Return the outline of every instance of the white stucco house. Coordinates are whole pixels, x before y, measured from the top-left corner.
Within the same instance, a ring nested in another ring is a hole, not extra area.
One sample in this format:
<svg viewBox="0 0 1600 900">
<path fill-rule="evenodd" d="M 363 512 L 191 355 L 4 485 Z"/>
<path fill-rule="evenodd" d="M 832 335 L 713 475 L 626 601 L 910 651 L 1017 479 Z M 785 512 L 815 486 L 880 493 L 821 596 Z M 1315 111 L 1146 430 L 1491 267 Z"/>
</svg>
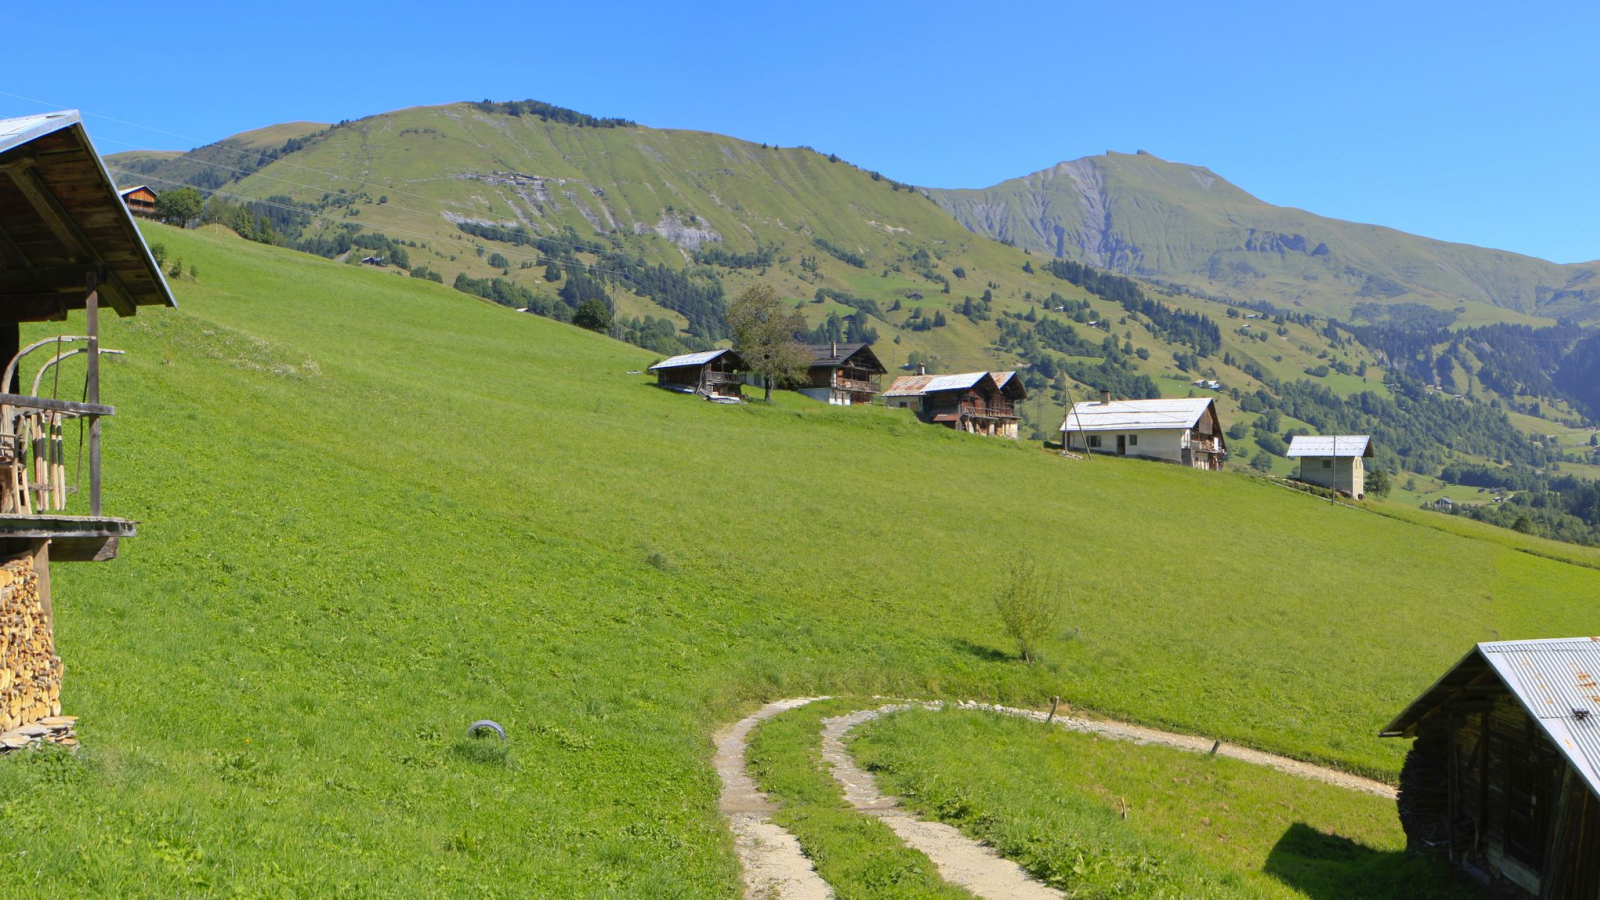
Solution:
<svg viewBox="0 0 1600 900">
<path fill-rule="evenodd" d="M 1106 391 L 1099 400 L 1076 403 L 1068 412 L 1061 428 L 1065 448 L 1071 451 L 1101 453 L 1154 459 L 1212 471 L 1221 471 L 1227 450 L 1214 399 L 1208 398 L 1161 399 L 1112 401 Z"/>
</svg>

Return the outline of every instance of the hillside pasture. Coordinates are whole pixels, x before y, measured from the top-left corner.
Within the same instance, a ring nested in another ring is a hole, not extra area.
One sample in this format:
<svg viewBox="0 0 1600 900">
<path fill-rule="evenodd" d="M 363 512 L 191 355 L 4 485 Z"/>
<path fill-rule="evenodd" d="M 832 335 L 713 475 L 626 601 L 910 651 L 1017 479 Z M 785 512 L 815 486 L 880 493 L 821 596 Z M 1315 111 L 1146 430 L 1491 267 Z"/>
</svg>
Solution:
<svg viewBox="0 0 1600 900">
<path fill-rule="evenodd" d="M 1055 694 L 1105 714 L 1222 738 L 1393 779 L 1405 746 L 1376 739 L 1376 729 L 1476 641 L 1590 632 L 1600 571 L 1524 553 L 1522 544 L 1321 503 L 1250 477 L 1108 458 L 1076 463 L 1025 445 L 950 433 L 886 409 L 836 409 L 781 392 L 776 403 L 723 407 L 656 390 L 638 371 L 653 354 L 568 326 L 495 307 L 438 285 L 244 242 L 227 234 L 143 227 L 200 275 L 174 283 L 181 309 L 105 321 L 106 344 L 129 353 L 105 366 L 104 395 L 119 411 L 106 425 L 106 510 L 144 523 L 114 563 L 58 567 L 55 603 L 67 712 L 80 715 L 84 752 L 0 761 L 0 877 L 17 892 L 47 888 L 87 895 L 738 896 L 738 868 L 717 806 L 709 734 L 762 700 L 815 693 L 964 698 L 1037 706 Z M 1046 665 L 1020 664 L 991 612 L 998 573 L 1022 557 L 1063 573 L 1066 629 L 1043 647 Z M 505 753 L 465 740 L 466 724 L 487 716 L 509 728 Z"/>
</svg>

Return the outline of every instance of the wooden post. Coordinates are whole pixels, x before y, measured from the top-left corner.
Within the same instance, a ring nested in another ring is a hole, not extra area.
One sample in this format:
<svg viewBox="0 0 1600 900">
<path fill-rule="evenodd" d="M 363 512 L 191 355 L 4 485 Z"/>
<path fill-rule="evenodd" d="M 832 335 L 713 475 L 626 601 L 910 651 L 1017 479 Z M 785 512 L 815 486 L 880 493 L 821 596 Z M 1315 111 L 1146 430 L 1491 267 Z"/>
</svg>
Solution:
<svg viewBox="0 0 1600 900">
<path fill-rule="evenodd" d="M 99 353 L 97 273 L 91 269 L 86 275 L 86 310 L 88 345 L 88 370 L 86 386 L 87 403 L 99 404 Z M 101 498 L 101 426 L 100 417 L 91 415 L 89 429 L 90 504 L 90 515 L 99 517 L 102 511 Z"/>
<path fill-rule="evenodd" d="M 21 348 L 19 322 L 0 322 L 0 357 L 8 364 L 17 354 Z M 4 391 L 11 393 L 19 393 L 20 373 L 14 372 L 10 384 L 5 386 Z"/>
</svg>

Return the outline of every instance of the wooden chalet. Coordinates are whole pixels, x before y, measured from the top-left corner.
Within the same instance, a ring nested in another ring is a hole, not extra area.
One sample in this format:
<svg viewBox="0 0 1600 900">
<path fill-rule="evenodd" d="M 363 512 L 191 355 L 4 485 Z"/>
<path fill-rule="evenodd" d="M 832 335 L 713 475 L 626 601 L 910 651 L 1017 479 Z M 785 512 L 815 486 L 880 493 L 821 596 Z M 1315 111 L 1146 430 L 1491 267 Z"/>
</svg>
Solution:
<svg viewBox="0 0 1600 900">
<path fill-rule="evenodd" d="M 703 396 L 713 400 L 742 400 L 742 377 L 743 361 L 736 352 L 729 348 L 673 356 L 648 368 L 657 375 L 659 386 L 666 389 Z"/>
<path fill-rule="evenodd" d="M 1398 809 L 1411 851 L 1440 855 L 1522 897 L 1595 899 L 1600 896 L 1600 683 L 1600 637 L 1480 643 L 1380 732 L 1381 736 L 1415 738 L 1401 771 Z"/>
<path fill-rule="evenodd" d="M 1296 480 L 1328 488 L 1358 499 L 1364 497 L 1364 460 L 1374 456 L 1370 435 L 1297 435 L 1292 438 L 1286 454 L 1288 458 L 1299 460 L 1299 466 Z"/>
<path fill-rule="evenodd" d="M 157 195 L 148 185 L 140 185 L 122 190 L 119 193 L 124 203 L 133 215 L 146 218 L 154 218 L 156 214 L 156 203 Z"/>
<path fill-rule="evenodd" d="M 814 399 L 825 401 L 832 405 L 870 404 L 880 390 L 880 377 L 888 372 L 867 343 L 808 345 L 806 349 L 813 357 L 805 380 L 796 390 Z"/>
<path fill-rule="evenodd" d="M 1068 412 L 1061 428 L 1065 449 L 1072 451 L 1142 457 L 1213 471 L 1222 470 L 1227 451 L 1214 400 L 1209 398 L 1161 399 L 1113 401 L 1108 392 L 1102 392 L 1100 400 L 1075 403 Z"/>
<path fill-rule="evenodd" d="M 898 377 L 884 394 L 888 407 L 912 409 L 922 421 L 972 433 L 1018 439 L 1018 418 L 1013 399 L 1026 396 L 1018 382 L 1009 394 L 997 383 L 994 372 L 974 372 L 952 375 L 911 375 Z"/>
<path fill-rule="evenodd" d="M 134 521 L 106 515 L 102 509 L 101 421 L 116 411 L 100 397 L 100 355 L 111 351 L 100 347 L 98 324 L 102 306 L 121 316 L 132 316 L 142 306 L 176 306 L 168 286 L 75 111 L 0 120 L 0 359 L 5 365 L 0 381 L 0 619 L 35 622 L 25 646 L 16 631 L 0 628 L 0 731 L 59 714 L 60 659 L 54 656 L 50 561 L 103 561 L 116 557 L 119 541 L 137 533 Z M 85 514 L 66 512 L 77 487 L 69 485 L 65 426 L 75 418 L 86 422 L 88 492 Z M 85 310 L 83 335 L 64 334 L 20 346 L 20 323 L 64 322 L 70 310 Z M 42 396 L 41 385 L 57 383 L 64 359 L 84 354 L 87 370 L 83 386 L 62 391 L 72 399 Z M 25 383 L 21 377 L 24 367 L 35 373 Z"/>
</svg>

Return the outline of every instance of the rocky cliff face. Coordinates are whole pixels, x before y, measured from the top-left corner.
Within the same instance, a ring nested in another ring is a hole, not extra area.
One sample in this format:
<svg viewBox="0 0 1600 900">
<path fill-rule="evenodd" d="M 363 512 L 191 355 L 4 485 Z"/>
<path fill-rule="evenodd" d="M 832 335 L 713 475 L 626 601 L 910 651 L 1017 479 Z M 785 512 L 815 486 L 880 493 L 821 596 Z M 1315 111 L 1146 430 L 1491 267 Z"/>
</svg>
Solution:
<svg viewBox="0 0 1600 900">
<path fill-rule="evenodd" d="M 1600 264 L 1563 266 L 1530 257 L 1423 238 L 1390 229 L 1335 220 L 1263 202 L 1205 168 L 1164 161 L 1142 151 L 1134 155 L 1112 153 L 1067 162 L 984 189 L 932 191 L 935 201 L 969 230 L 1029 249 L 1127 273 L 1172 281 L 1236 300 L 1259 300 L 1331 314 L 1346 314 L 1355 303 L 1371 299 L 1416 301 L 1443 308 L 1479 303 L 1530 315 L 1600 320 Z"/>
</svg>

